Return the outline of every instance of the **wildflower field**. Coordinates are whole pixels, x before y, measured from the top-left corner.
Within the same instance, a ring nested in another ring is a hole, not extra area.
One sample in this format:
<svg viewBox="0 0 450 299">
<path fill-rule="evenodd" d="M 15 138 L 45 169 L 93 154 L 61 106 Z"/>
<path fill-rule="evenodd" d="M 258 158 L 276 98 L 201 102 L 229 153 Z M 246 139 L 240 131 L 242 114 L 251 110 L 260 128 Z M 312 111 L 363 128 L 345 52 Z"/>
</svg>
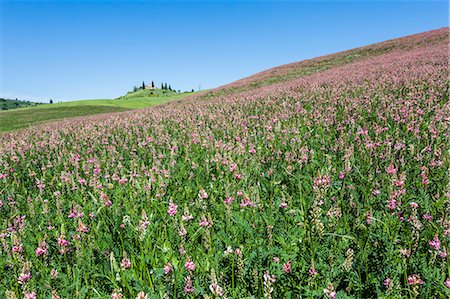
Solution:
<svg viewBox="0 0 450 299">
<path fill-rule="evenodd" d="M 0 298 L 370 298 L 450 298 L 450 113 L 448 59 L 449 29 L 445 28 L 363 48 L 273 69 L 191 98 L 142 110 L 70 120 L 0 135 Z"/>
</svg>

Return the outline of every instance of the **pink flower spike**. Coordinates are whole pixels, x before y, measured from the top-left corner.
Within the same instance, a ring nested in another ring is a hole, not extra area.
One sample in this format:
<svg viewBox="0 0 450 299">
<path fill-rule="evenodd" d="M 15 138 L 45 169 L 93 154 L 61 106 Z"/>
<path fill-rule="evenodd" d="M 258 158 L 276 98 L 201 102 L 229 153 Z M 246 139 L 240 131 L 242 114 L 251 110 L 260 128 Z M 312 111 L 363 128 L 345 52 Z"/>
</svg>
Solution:
<svg viewBox="0 0 450 299">
<path fill-rule="evenodd" d="M 171 216 L 172 216 L 176 215 L 177 211 L 177 207 L 179 207 L 171 201 L 169 204 L 169 207 L 167 213 Z"/>
</svg>

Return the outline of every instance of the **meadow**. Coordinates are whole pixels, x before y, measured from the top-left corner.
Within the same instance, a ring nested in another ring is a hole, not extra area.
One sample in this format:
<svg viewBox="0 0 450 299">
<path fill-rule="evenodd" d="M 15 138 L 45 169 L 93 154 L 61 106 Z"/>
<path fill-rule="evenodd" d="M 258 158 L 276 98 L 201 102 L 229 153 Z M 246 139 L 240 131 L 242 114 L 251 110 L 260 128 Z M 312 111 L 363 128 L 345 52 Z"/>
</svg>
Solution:
<svg viewBox="0 0 450 299">
<path fill-rule="evenodd" d="M 448 63 L 448 27 L 364 48 L 381 50 L 361 57 L 352 61 L 333 63 L 333 58 L 347 53 L 329 57 L 330 67 L 310 62 L 279 67 L 214 90 L 147 109 L 65 120 L 0 135 L 0 298 L 7 298 L 312 298 L 450 298 L 450 261 L 448 255 L 450 240 L 450 113 Z"/>
</svg>

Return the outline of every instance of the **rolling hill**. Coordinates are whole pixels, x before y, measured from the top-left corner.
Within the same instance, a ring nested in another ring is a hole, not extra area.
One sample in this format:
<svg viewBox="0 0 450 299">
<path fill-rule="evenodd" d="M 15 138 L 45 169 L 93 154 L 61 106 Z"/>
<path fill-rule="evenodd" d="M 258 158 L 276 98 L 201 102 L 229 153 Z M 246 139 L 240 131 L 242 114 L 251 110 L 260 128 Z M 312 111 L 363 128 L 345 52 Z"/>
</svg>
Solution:
<svg viewBox="0 0 450 299">
<path fill-rule="evenodd" d="M 24 293 L 43 298 L 282 298 L 450 298 L 450 272 L 448 251 L 450 247 L 450 189 L 448 174 L 450 168 L 449 27 L 272 69 L 215 89 L 145 109 L 75 118 L 43 124 L 0 135 L 0 265 L 0 297 L 16 298 Z"/>
<path fill-rule="evenodd" d="M 137 90 L 139 91 L 129 93 L 116 99 L 106 99 L 86 100 L 72 101 L 50 104 L 29 107 L 7 111 L 0 111 L 0 131 L 10 131 L 29 127 L 44 123 L 71 118 L 100 114 L 108 114 L 137 109 L 141 109 L 169 102 L 175 100 L 179 100 L 193 93 L 178 93 L 169 91 L 155 90 Z"/>
</svg>

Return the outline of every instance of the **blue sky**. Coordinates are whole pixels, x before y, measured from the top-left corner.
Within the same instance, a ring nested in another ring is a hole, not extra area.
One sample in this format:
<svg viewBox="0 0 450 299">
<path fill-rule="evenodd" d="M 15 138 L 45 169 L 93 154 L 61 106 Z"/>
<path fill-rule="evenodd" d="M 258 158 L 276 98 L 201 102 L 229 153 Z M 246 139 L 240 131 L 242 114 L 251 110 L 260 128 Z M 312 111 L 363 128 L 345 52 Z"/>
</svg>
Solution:
<svg viewBox="0 0 450 299">
<path fill-rule="evenodd" d="M 448 26 L 448 5 L 446 1 L 397 2 L 383 1 L 288 1 L 205 1 L 199 2 L 179 1 L 17 1 L 0 0 L 0 56 L 0 97 L 47 101 L 50 97 L 53 101 L 118 97 L 144 81 L 167 82 L 177 89 L 185 90 L 216 87 L 274 66 L 332 53 L 389 39 Z"/>
</svg>

